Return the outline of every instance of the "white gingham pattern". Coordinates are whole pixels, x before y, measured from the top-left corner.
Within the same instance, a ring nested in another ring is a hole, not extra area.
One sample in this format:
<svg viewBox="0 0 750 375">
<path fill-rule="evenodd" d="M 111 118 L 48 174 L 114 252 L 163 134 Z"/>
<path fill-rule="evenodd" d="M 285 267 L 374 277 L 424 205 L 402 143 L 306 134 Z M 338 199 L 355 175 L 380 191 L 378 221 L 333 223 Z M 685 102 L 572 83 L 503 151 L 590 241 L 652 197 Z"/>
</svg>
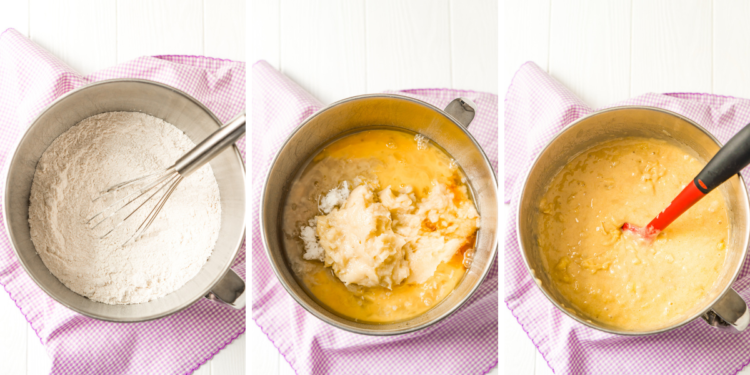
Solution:
<svg viewBox="0 0 750 375">
<path fill-rule="evenodd" d="M 701 319 L 666 333 L 645 337 L 625 337 L 603 333 L 581 325 L 557 310 L 542 294 L 525 268 L 517 241 L 515 223 L 522 176 L 534 157 L 551 138 L 574 120 L 594 112 L 572 93 L 530 61 L 523 65 L 516 74 L 506 96 L 505 109 L 506 154 L 505 159 L 506 184 L 511 206 L 505 242 L 505 302 L 552 369 L 557 373 L 630 374 L 735 374 L 748 364 L 750 357 L 750 330 L 735 335 L 721 332 L 709 326 Z M 630 105 L 643 105 L 663 108 L 678 113 L 702 125 L 722 142 L 726 142 L 733 135 L 750 122 L 750 100 L 707 94 L 683 93 L 657 94 L 649 93 L 609 106 Z M 746 301 L 750 301 L 750 267 L 746 261 L 733 287 Z M 741 172 L 748 182 L 748 168 Z"/>
<path fill-rule="evenodd" d="M 234 310 L 203 300 L 176 314 L 154 321 L 139 323 L 113 323 L 100 321 L 72 312 L 47 296 L 22 269 L 12 250 L 4 228 L 4 219 L 0 216 L 0 282 L 34 329 L 52 359 L 52 374 L 182 374 L 191 373 L 245 331 L 245 309 Z M 205 104 L 223 121 L 227 121 L 245 108 L 245 63 L 191 56 L 168 56 L 144 57 L 83 77 L 49 53 L 14 30 L 10 29 L 0 35 L 0 165 L 5 165 L 12 147 L 36 115 L 61 94 L 95 81 L 124 77 L 148 79 L 168 84 L 186 92 Z M 245 278 L 245 248 L 244 244 L 232 267 L 241 277 Z M 244 156 L 245 138 L 237 143 Z"/>
<path fill-rule="evenodd" d="M 498 280 L 497 265 L 493 266 L 487 278 L 468 302 L 459 311 L 436 325 L 414 333 L 393 337 L 372 337 L 353 334 L 331 327 L 308 313 L 291 298 L 277 280 L 265 255 L 258 223 L 260 192 L 265 174 L 274 155 L 291 131 L 305 119 L 323 107 L 319 101 L 264 61 L 259 61 L 252 68 L 253 99 L 252 154 L 253 172 L 253 223 L 252 246 L 253 288 L 252 317 L 298 374 L 477 374 L 486 373 L 497 364 L 498 346 L 497 328 L 498 320 Z M 442 108 L 458 96 L 469 97 L 477 106 L 477 114 L 469 129 L 486 151 L 496 170 L 497 164 L 497 95 L 465 91 L 441 89 L 404 90 L 397 93 L 412 96 Z"/>
</svg>

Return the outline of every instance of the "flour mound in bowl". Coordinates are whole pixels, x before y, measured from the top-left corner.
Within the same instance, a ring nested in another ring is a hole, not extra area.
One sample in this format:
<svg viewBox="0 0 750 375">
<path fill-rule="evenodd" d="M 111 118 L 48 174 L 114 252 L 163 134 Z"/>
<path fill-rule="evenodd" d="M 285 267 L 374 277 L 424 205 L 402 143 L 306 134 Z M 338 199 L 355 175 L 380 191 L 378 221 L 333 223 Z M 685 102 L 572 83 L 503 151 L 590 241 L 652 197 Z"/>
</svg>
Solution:
<svg viewBox="0 0 750 375">
<path fill-rule="evenodd" d="M 211 167 L 207 164 L 181 182 L 144 236 L 123 246 L 150 210 L 142 210 L 106 238 L 98 239 L 102 233 L 92 229 L 86 221 L 113 201 L 93 201 L 106 187 L 167 168 L 196 145 L 181 131 L 163 120 L 145 114 L 133 112 L 109 112 L 87 118 L 54 140 L 38 162 L 31 190 L 29 213 L 31 238 L 41 258 L 52 274 L 71 290 L 92 300 L 109 304 L 131 304 L 148 302 L 177 290 L 198 273 L 210 256 L 217 240 L 221 222 L 220 192 Z"/>
</svg>

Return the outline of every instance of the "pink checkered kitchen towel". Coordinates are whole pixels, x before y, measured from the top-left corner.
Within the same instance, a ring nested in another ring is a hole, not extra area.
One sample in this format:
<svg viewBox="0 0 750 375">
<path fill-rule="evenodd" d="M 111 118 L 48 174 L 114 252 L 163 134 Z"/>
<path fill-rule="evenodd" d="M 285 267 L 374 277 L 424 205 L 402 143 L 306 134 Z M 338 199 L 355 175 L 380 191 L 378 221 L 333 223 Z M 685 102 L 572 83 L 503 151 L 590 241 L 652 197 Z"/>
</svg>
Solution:
<svg viewBox="0 0 750 375">
<path fill-rule="evenodd" d="M 511 205 L 505 243 L 505 300 L 508 307 L 551 367 L 556 373 L 631 374 L 718 374 L 737 373 L 750 362 L 750 330 L 734 335 L 715 330 L 700 319 L 680 328 L 662 334 L 645 337 L 625 337 L 603 333 L 584 326 L 555 309 L 535 284 L 524 265 L 517 240 L 515 227 L 516 213 L 523 176 L 535 156 L 550 139 L 568 124 L 581 117 L 596 112 L 530 61 L 521 67 L 508 90 L 505 105 L 505 186 Z M 707 94 L 683 93 L 657 94 L 650 93 L 612 105 L 642 105 L 662 108 L 678 113 L 699 123 L 724 143 L 750 121 L 750 100 Z M 750 267 L 747 260 L 733 287 L 746 301 L 750 301 Z M 749 176 L 747 167 L 742 173 L 747 182 Z"/>
<path fill-rule="evenodd" d="M 4 228 L 4 219 L 0 217 L 0 274 L 0 282 L 34 329 L 52 360 L 52 374 L 183 374 L 192 372 L 245 331 L 245 309 L 237 311 L 203 300 L 180 312 L 155 321 L 139 323 L 112 323 L 95 320 L 69 310 L 48 297 L 25 273 L 12 250 Z M 83 77 L 58 59 L 11 28 L 0 35 L 0 165 L 5 165 L 11 149 L 36 115 L 56 98 L 69 91 L 95 81 L 125 77 L 146 79 L 165 83 L 188 93 L 206 105 L 223 121 L 227 121 L 245 108 L 245 63 L 191 56 L 168 56 L 144 57 Z M 241 277 L 245 278 L 245 251 L 244 245 L 232 267 Z M 244 138 L 237 143 L 244 153 Z"/>
<path fill-rule="evenodd" d="M 304 120 L 323 106 L 317 99 L 265 62 L 260 60 L 252 68 L 253 102 L 252 148 L 253 178 L 253 196 L 252 272 L 253 278 L 252 317 L 298 374 L 484 374 L 497 364 L 498 346 L 498 280 L 497 265 L 493 266 L 486 279 L 469 301 L 456 313 L 433 326 L 417 332 L 393 337 L 373 337 L 354 334 L 332 327 L 309 314 L 292 299 L 278 281 L 265 254 L 258 226 L 260 193 L 266 172 L 274 155 L 291 131 Z M 477 114 L 469 129 L 485 150 L 494 168 L 497 169 L 497 96 L 478 92 L 442 89 L 403 90 L 396 93 L 413 97 L 443 108 L 456 97 L 467 97 L 477 104 Z"/>
</svg>

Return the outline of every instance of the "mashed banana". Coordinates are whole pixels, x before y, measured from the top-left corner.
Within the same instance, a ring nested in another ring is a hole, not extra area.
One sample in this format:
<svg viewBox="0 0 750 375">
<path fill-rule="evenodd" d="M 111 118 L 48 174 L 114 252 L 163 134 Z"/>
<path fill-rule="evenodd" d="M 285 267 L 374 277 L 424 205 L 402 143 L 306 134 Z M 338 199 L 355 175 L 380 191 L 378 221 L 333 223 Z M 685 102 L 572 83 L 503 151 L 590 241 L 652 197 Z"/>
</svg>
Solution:
<svg viewBox="0 0 750 375">
<path fill-rule="evenodd" d="M 592 319 L 627 330 L 647 330 L 660 328 L 680 319 L 698 305 L 714 285 L 723 266 L 729 229 L 724 199 L 718 189 L 710 193 L 663 231 L 652 244 L 646 243 L 630 232 L 623 233 L 620 227 L 626 222 L 643 227 L 660 212 L 705 165 L 675 145 L 654 139 L 629 138 L 604 143 L 581 154 L 568 163 L 554 178 L 540 203 L 536 221 L 538 240 L 545 270 L 564 298 Z"/>
<path fill-rule="evenodd" d="M 317 233 L 320 239 L 320 245 L 324 250 L 323 262 L 330 266 L 341 281 L 348 285 L 352 283 L 367 287 L 379 286 L 389 288 L 402 282 L 409 274 L 409 263 L 405 258 L 405 239 L 393 231 L 390 213 L 384 205 L 375 202 L 372 190 L 364 185 L 354 189 L 343 206 L 339 209 L 334 208 L 329 214 L 317 217 Z"/>
<path fill-rule="evenodd" d="M 409 185 L 395 195 L 389 186 L 378 193 L 380 202 L 376 202 L 372 187 L 363 184 L 354 189 L 340 208 L 333 208 L 329 214 L 314 218 L 315 232 L 319 238 L 319 246 L 315 246 L 309 233 L 312 227 L 303 227 L 301 231 L 307 250 L 303 257 L 310 260 L 316 259 L 331 267 L 338 278 L 347 285 L 354 284 L 366 287 L 380 286 L 391 289 L 404 281 L 420 284 L 432 277 L 440 263 L 448 263 L 462 246 L 469 241 L 478 228 L 478 215 L 470 200 L 459 200 L 458 207 L 454 202 L 456 196 L 441 184 L 436 184 L 425 199 L 418 203 Z M 327 202 L 335 201 L 330 195 L 340 195 L 340 189 L 333 189 L 323 200 Z"/>
<path fill-rule="evenodd" d="M 436 183 L 434 187 L 424 199 L 417 203 L 410 186 L 405 186 L 396 196 L 389 187 L 378 193 L 380 200 L 389 211 L 395 222 L 394 231 L 405 238 L 407 242 L 405 246 L 410 269 L 410 273 L 407 282 L 421 284 L 427 281 L 435 272 L 440 263 L 448 263 L 461 247 L 473 241 L 473 236 L 479 228 L 479 216 L 473 204 L 468 198 L 465 185 L 458 187 L 456 194 L 443 184 Z"/>
</svg>

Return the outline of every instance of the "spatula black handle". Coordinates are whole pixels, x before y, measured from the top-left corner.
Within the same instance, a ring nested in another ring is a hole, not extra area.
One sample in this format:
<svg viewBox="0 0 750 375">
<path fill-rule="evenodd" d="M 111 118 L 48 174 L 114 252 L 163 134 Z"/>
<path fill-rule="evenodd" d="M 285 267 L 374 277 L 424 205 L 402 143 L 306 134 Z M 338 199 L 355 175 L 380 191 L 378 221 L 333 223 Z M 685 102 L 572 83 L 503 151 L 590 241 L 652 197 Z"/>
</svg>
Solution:
<svg viewBox="0 0 750 375">
<path fill-rule="evenodd" d="M 706 194 L 740 171 L 750 163 L 750 125 L 747 125 L 729 140 L 707 164 L 694 180 L 695 185 L 702 192 Z"/>
</svg>

